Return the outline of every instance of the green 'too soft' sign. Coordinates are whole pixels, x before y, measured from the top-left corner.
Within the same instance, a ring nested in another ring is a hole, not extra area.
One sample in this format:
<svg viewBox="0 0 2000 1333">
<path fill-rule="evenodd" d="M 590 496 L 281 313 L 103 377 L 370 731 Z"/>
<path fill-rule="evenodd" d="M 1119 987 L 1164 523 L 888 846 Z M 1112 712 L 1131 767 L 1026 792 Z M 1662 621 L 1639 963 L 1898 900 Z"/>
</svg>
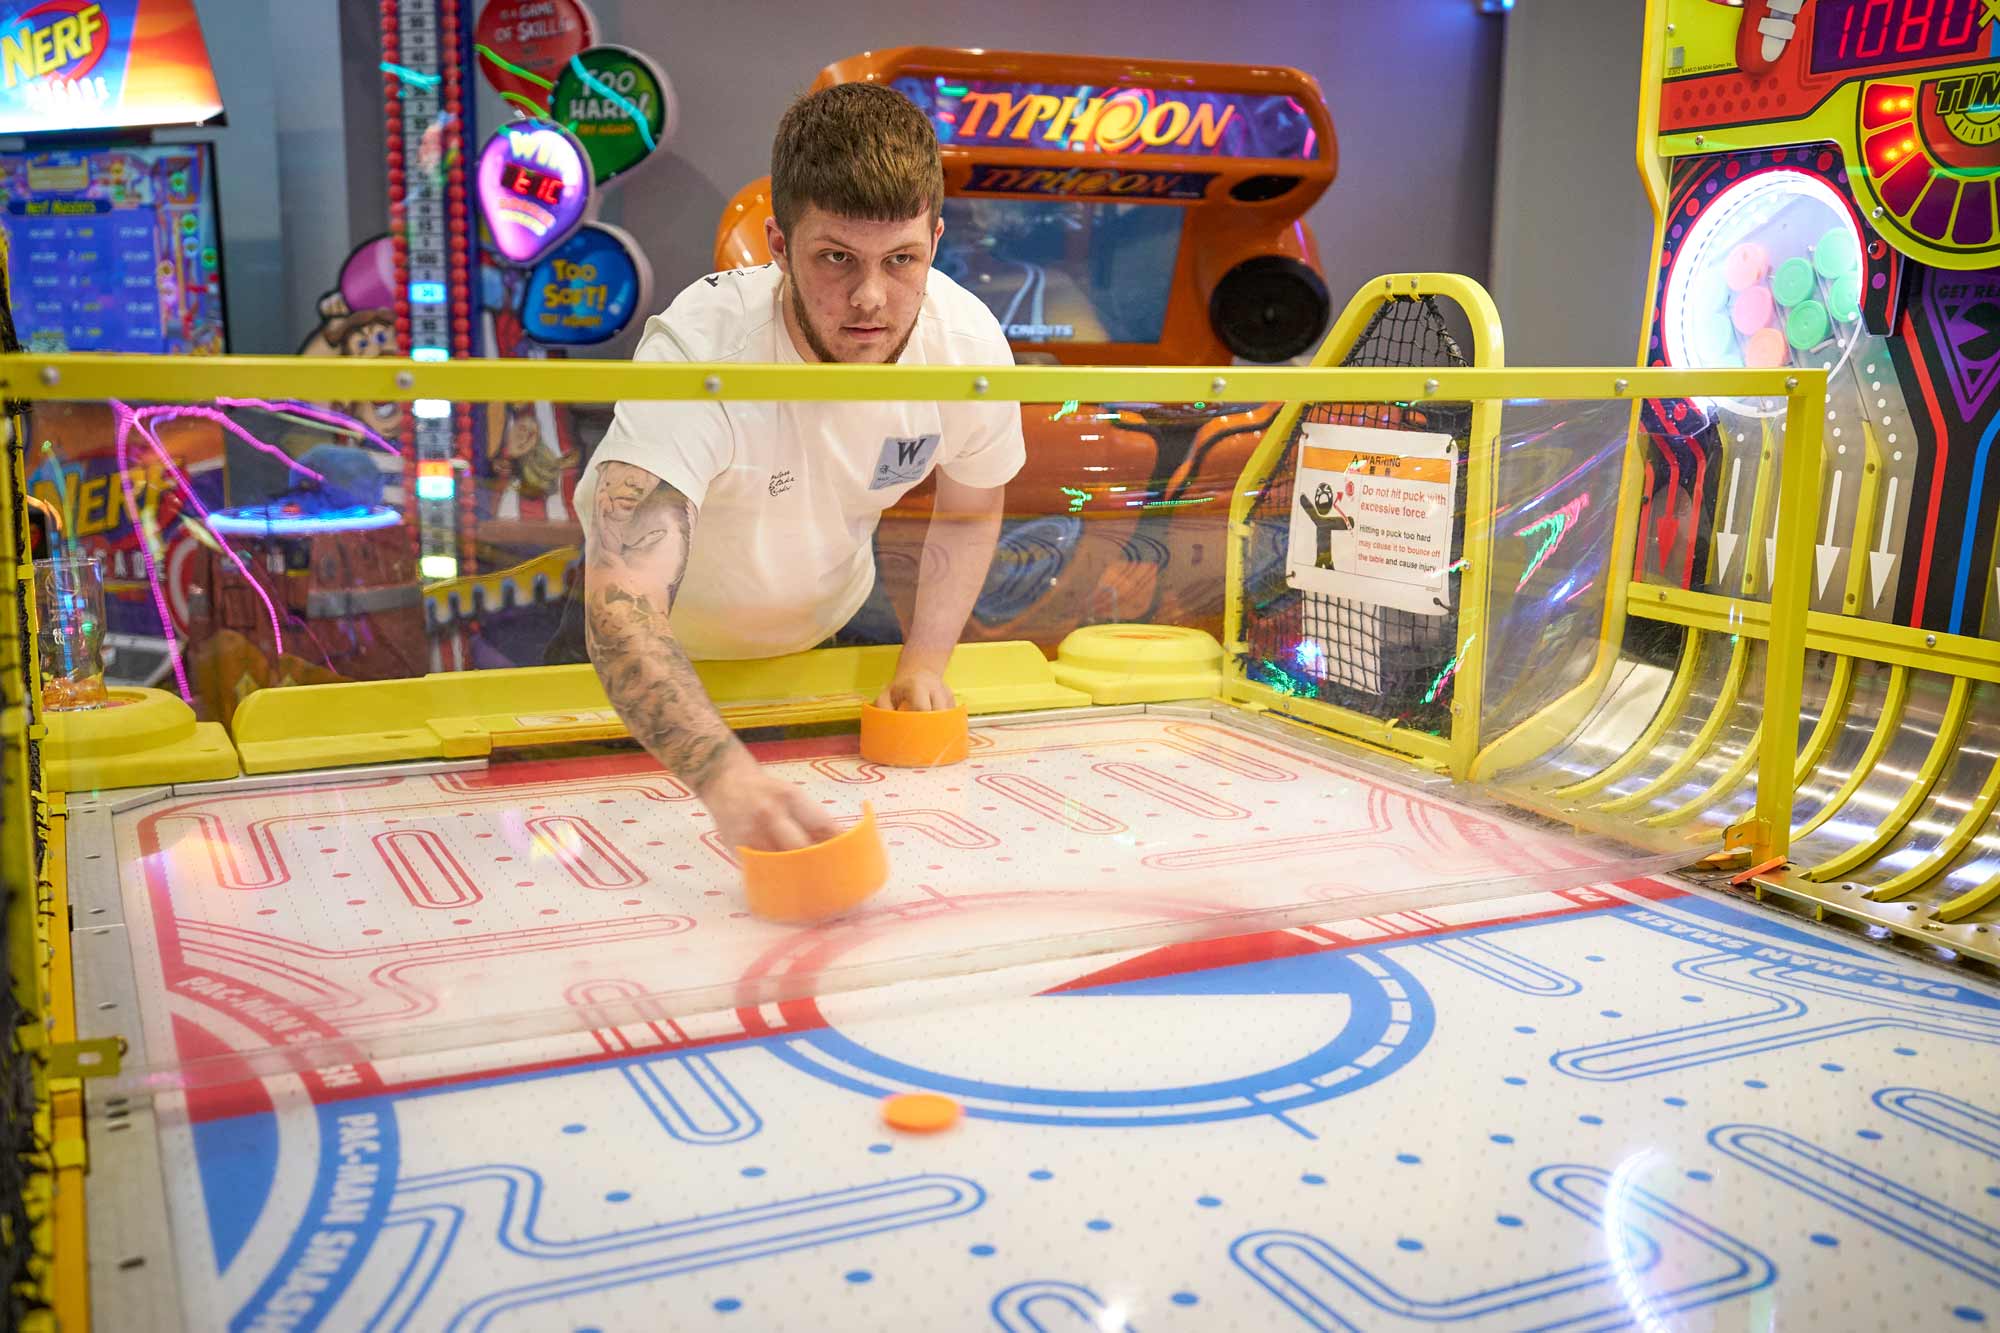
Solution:
<svg viewBox="0 0 2000 1333">
<path fill-rule="evenodd" d="M 647 56 L 630 48 L 610 44 L 591 47 L 572 57 L 561 70 L 550 97 L 551 117 L 565 126 L 585 148 L 592 164 L 595 183 L 600 185 L 637 165 L 672 136 L 677 116 L 673 91 L 666 74 Z"/>
</svg>

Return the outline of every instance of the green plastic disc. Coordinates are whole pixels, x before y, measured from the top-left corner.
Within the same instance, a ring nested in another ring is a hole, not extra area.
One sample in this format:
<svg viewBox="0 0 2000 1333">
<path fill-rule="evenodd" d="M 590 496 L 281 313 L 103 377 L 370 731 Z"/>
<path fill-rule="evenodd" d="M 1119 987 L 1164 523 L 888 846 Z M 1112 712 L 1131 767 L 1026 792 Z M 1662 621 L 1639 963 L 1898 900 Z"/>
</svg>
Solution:
<svg viewBox="0 0 2000 1333">
<path fill-rule="evenodd" d="M 1845 324 L 1858 320 L 1861 292 L 1859 275 L 1849 275 L 1837 279 L 1831 284 L 1829 310 L 1833 318 Z"/>
<path fill-rule="evenodd" d="M 1831 281 L 1856 272 L 1861 265 L 1858 245 L 1852 232 L 1846 228 L 1837 226 L 1828 230 L 1820 239 L 1813 251 L 1814 264 L 1821 276 Z"/>
<path fill-rule="evenodd" d="M 1727 364 L 1729 359 L 1736 355 L 1736 335 L 1730 316 L 1725 309 L 1696 317 L 1693 328 L 1695 349 L 1701 366 L 1714 366 Z"/>
<path fill-rule="evenodd" d="M 1804 259 L 1796 257 L 1785 261 L 1776 269 L 1771 282 L 1773 295 L 1780 305 L 1789 309 L 1812 296 L 1816 286 L 1813 266 Z"/>
<path fill-rule="evenodd" d="M 1794 349 L 1805 351 L 1817 346 L 1826 338 L 1831 326 L 1826 308 L 1818 300 L 1807 300 L 1795 306 L 1786 318 L 1786 339 Z"/>
</svg>

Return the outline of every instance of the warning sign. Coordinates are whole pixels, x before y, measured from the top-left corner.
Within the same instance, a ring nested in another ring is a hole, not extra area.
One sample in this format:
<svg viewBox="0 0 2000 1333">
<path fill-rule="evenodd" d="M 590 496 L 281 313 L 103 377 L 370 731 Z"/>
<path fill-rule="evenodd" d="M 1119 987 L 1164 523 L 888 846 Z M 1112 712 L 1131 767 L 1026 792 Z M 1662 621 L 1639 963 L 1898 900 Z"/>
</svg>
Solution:
<svg viewBox="0 0 2000 1333">
<path fill-rule="evenodd" d="M 1456 466 L 1451 436 L 1319 423 L 1305 423 L 1295 487 L 1296 501 L 1290 519 L 1287 583 L 1296 590 L 1435 616 L 1451 611 L 1447 581 L 1456 493 Z"/>
</svg>

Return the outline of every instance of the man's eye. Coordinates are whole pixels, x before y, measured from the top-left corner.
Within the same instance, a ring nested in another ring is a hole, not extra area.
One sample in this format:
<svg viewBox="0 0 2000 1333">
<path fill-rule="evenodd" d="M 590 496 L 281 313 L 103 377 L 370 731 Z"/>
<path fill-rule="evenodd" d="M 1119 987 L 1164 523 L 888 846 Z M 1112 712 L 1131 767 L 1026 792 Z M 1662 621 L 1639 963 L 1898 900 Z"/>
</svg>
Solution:
<svg viewBox="0 0 2000 1333">
<path fill-rule="evenodd" d="M 889 262 L 892 266 L 900 267 L 905 266 L 913 262 L 913 256 L 906 254 L 898 254 L 890 257 Z"/>
<path fill-rule="evenodd" d="M 829 251 L 822 254 L 822 258 L 825 262 L 837 265 L 846 263 L 850 256 L 845 252 Z"/>
</svg>

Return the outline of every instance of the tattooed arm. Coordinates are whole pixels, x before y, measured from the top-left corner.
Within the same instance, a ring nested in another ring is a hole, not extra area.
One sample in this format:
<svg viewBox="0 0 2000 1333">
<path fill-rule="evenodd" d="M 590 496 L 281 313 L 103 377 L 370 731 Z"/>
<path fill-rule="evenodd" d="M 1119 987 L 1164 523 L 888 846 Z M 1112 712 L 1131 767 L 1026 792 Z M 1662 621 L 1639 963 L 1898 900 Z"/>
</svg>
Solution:
<svg viewBox="0 0 2000 1333">
<path fill-rule="evenodd" d="M 672 630 L 670 612 L 686 570 L 697 511 L 685 495 L 650 472 L 619 461 L 599 464 L 593 510 L 587 517 L 585 576 L 586 637 L 592 662 L 611 702 L 636 739 L 707 804 L 728 844 L 775 850 L 806 846 L 837 831 L 818 806 L 808 802 L 798 787 L 767 776 L 719 715 Z"/>
</svg>

